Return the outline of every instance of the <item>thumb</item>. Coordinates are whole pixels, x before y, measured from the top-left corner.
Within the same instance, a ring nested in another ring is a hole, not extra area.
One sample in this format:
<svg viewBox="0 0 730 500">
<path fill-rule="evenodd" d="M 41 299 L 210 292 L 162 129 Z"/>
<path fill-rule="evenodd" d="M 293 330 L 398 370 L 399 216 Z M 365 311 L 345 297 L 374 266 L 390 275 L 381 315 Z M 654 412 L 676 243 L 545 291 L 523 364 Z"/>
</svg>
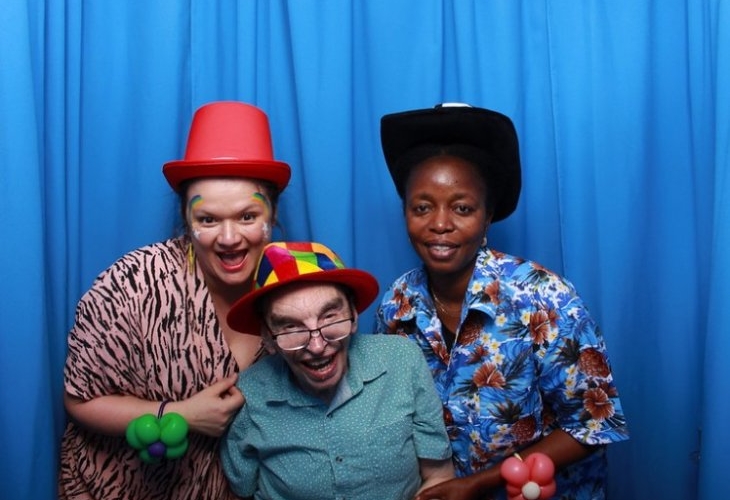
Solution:
<svg viewBox="0 0 730 500">
<path fill-rule="evenodd" d="M 218 395 L 228 392 L 231 387 L 235 386 L 238 379 L 238 374 L 236 373 L 220 380 L 211 385 L 210 388 L 214 390 Z"/>
</svg>

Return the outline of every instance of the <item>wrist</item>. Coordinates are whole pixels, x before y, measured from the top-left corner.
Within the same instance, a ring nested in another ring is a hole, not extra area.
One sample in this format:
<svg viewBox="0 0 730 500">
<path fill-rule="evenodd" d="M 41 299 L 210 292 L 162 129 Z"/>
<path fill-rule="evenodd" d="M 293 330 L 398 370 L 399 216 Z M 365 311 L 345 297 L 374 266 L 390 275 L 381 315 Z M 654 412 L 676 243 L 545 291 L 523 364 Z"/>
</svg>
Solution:
<svg viewBox="0 0 730 500">
<path fill-rule="evenodd" d="M 168 400 L 163 400 L 160 404 L 157 414 L 157 418 L 160 419 L 163 415 L 168 404 L 172 403 L 172 401 Z M 169 408 L 168 411 L 170 411 Z"/>
<path fill-rule="evenodd" d="M 486 497 L 496 489 L 503 485 L 504 483 L 500 470 L 501 463 L 467 477 L 471 479 L 470 488 L 471 491 L 479 495 L 478 498 Z"/>
<path fill-rule="evenodd" d="M 197 432 L 195 422 L 193 417 L 192 417 L 185 404 L 184 401 L 170 401 L 165 405 L 164 410 L 164 414 L 171 413 L 176 413 L 182 416 L 186 421 L 188 425 L 190 432 Z"/>
</svg>

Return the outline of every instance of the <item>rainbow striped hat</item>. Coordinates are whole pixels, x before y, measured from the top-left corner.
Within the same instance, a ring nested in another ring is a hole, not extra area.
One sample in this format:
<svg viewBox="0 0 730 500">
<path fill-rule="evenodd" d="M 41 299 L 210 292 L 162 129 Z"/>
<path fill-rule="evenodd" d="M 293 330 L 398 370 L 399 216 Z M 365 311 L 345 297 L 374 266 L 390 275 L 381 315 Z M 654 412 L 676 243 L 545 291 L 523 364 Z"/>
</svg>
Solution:
<svg viewBox="0 0 730 500">
<path fill-rule="evenodd" d="M 365 310 L 377 296 L 379 289 L 377 281 L 370 273 L 356 269 L 346 268 L 341 259 L 330 249 L 321 243 L 311 242 L 273 242 L 265 245 L 254 274 L 254 289 L 242 297 L 233 305 L 227 316 L 227 321 L 230 327 L 238 331 L 253 334 L 260 334 L 261 320 L 255 308 L 256 302 L 263 296 L 283 286 L 296 282 L 310 282 L 342 284 L 350 288 L 354 295 L 355 307 L 358 312 Z"/>
</svg>

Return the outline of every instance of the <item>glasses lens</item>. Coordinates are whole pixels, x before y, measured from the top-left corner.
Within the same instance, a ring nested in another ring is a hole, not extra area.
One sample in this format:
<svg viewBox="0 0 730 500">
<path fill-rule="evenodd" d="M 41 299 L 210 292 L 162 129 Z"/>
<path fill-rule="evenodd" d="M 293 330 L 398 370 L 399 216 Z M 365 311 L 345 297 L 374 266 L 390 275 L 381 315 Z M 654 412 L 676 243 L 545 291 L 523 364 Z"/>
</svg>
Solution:
<svg viewBox="0 0 730 500">
<path fill-rule="evenodd" d="M 352 318 L 340 320 L 321 326 L 318 330 L 311 331 L 309 330 L 300 330 L 287 333 L 283 333 L 275 335 L 275 340 L 280 348 L 286 350 L 296 350 L 301 349 L 307 346 L 312 336 L 320 335 L 326 342 L 334 342 L 345 338 L 350 334 L 350 330 Z"/>
<path fill-rule="evenodd" d="M 307 345 L 310 338 L 310 334 L 308 330 L 302 330 L 289 333 L 277 335 L 275 339 L 280 348 L 287 350 L 293 350 L 300 349 Z"/>
<path fill-rule="evenodd" d="M 346 337 L 350 334 L 350 319 L 344 319 L 321 327 L 320 330 L 322 337 L 329 342 L 340 340 Z"/>
</svg>

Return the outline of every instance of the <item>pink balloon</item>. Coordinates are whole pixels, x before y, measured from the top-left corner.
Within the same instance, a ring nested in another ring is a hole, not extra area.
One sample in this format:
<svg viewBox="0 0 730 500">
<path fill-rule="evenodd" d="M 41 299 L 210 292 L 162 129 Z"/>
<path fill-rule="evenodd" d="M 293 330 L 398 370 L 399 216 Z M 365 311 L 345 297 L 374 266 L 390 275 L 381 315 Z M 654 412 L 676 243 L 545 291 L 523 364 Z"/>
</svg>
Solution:
<svg viewBox="0 0 730 500">
<path fill-rule="evenodd" d="M 555 468 L 552 459 L 546 454 L 536 452 L 528 456 L 524 461 L 516 456 L 510 457 L 503 461 L 500 467 L 500 472 L 506 483 L 506 490 L 508 494 L 508 500 L 526 500 L 522 487 L 532 480 L 534 486 L 539 486 L 539 493 L 538 500 L 547 500 L 556 493 L 556 485 L 554 478 Z M 528 495 L 532 498 L 535 492 L 531 491 Z"/>
<path fill-rule="evenodd" d="M 556 490 L 556 484 L 554 480 L 548 484 L 540 487 L 541 492 L 540 496 L 540 500 L 546 500 L 550 498 L 555 494 Z"/>
<path fill-rule="evenodd" d="M 521 495 L 521 486 L 516 486 L 510 483 L 506 483 L 506 490 L 510 499 L 511 500 L 516 497 L 520 495 Z"/>
<path fill-rule="evenodd" d="M 514 457 L 509 457 L 501 463 L 500 470 L 501 474 L 507 482 L 520 488 L 523 484 L 529 480 L 530 476 L 529 468 L 526 463 Z"/>
<path fill-rule="evenodd" d="M 546 485 L 552 481 L 553 481 L 555 470 L 554 464 L 550 458 L 550 457 L 542 453 L 537 452 L 528 456 L 525 461 L 530 470 L 530 478 L 541 486 Z"/>
</svg>

